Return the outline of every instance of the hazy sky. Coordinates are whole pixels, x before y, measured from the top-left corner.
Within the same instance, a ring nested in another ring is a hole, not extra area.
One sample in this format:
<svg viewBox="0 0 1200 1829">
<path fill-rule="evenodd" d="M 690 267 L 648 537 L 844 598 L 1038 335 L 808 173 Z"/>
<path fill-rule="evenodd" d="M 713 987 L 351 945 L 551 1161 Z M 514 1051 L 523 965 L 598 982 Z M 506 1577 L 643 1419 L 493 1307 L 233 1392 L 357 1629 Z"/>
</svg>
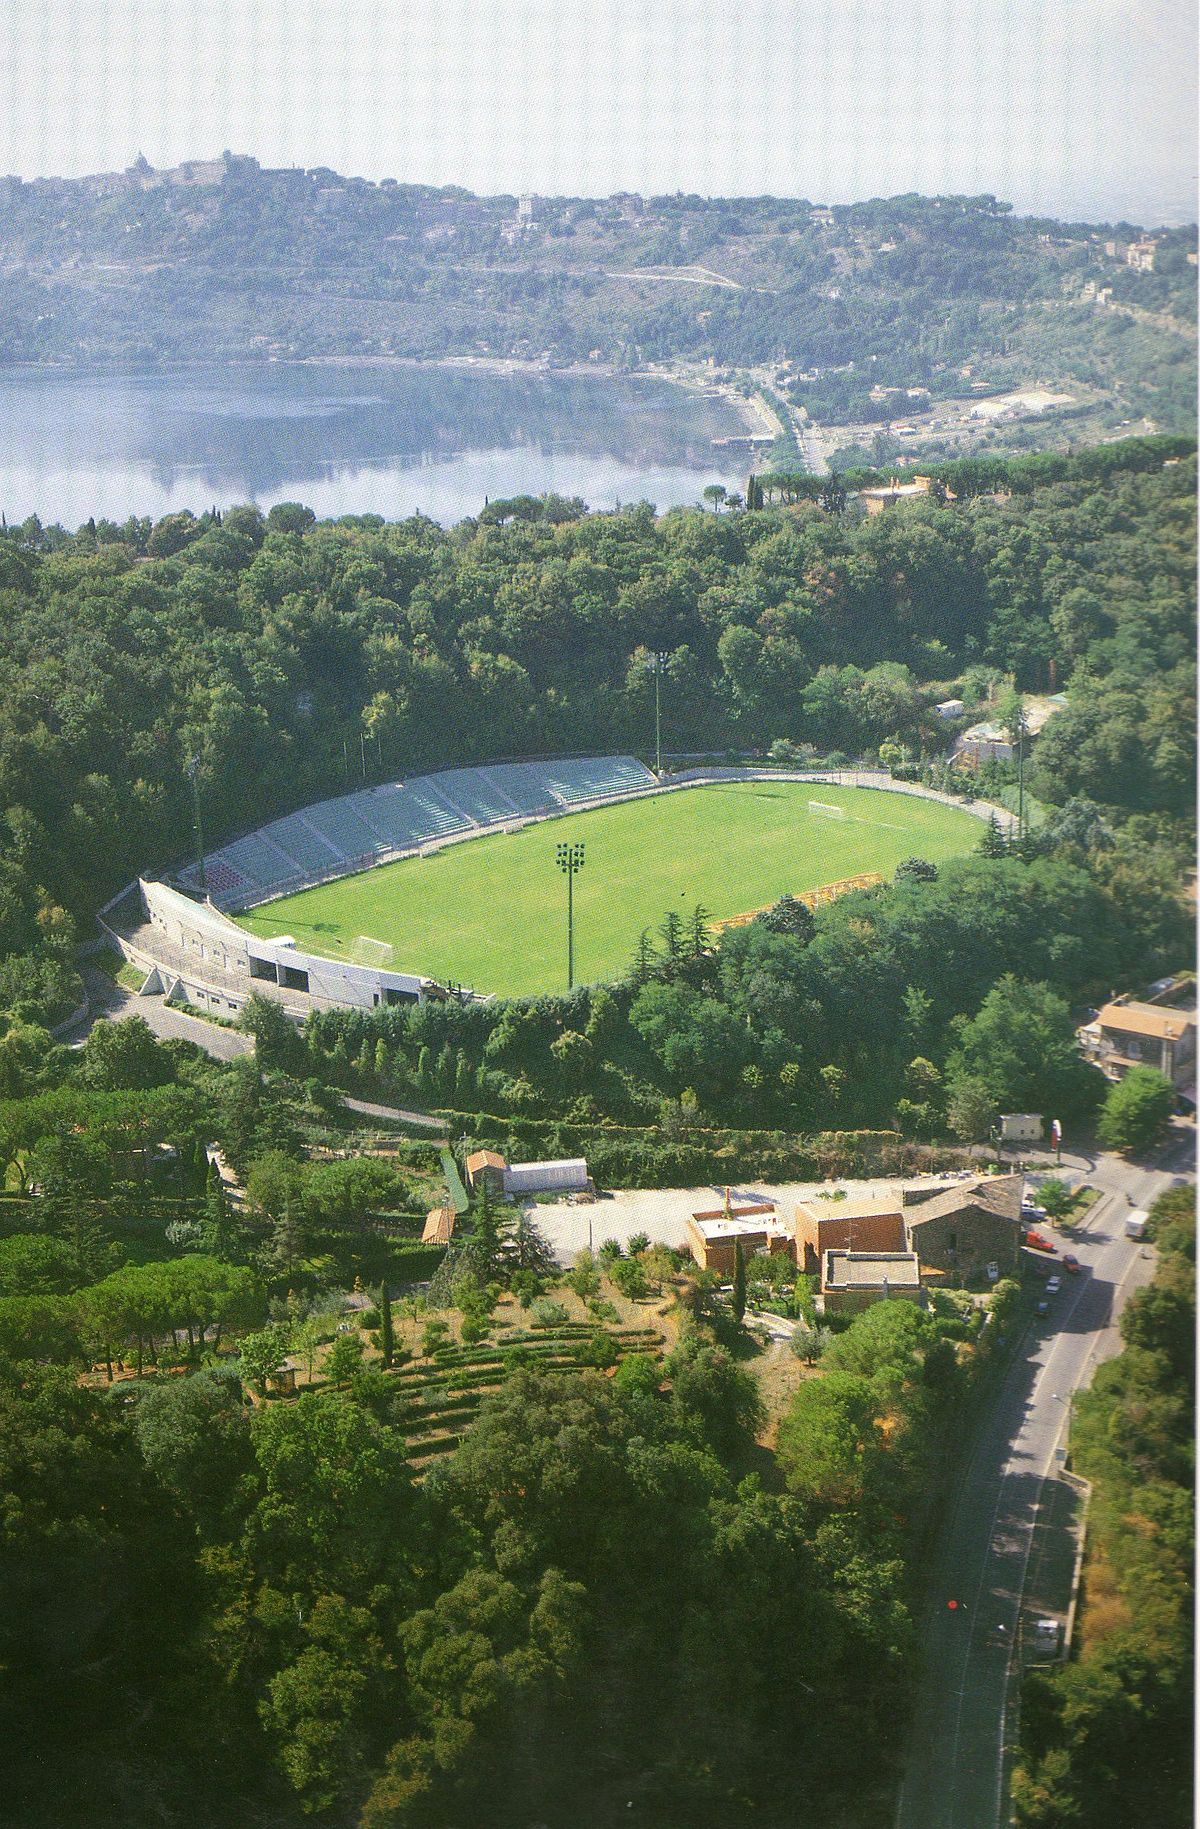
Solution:
<svg viewBox="0 0 1200 1829">
<path fill-rule="evenodd" d="M 1196 0 L 844 0 L 0 0 L 0 172 L 71 175 L 123 167 L 141 150 L 156 167 L 232 148 L 271 164 L 328 165 L 344 172 L 497 191 L 782 193 L 829 202 L 906 191 L 991 191 L 1025 210 L 1156 222 L 1196 216 Z"/>
</svg>

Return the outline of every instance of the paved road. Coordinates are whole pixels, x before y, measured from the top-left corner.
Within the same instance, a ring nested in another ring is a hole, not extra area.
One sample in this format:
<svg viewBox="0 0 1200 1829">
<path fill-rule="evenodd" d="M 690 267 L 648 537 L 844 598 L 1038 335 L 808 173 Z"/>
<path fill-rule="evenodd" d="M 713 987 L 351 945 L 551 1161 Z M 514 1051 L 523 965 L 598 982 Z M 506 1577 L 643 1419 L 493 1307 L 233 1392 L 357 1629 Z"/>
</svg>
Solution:
<svg viewBox="0 0 1200 1829">
<path fill-rule="evenodd" d="M 84 979 L 90 1007 L 88 1017 L 63 1039 L 73 1044 L 82 1041 L 98 1019 L 118 1020 L 135 1015 L 140 1016 L 160 1040 L 181 1039 L 194 1043 L 216 1059 L 228 1061 L 253 1052 L 253 1038 L 239 1031 L 225 1028 L 167 1005 L 161 996 L 140 996 L 128 991 L 97 970 L 85 968 Z"/>
<path fill-rule="evenodd" d="M 343 1094 L 343 1103 L 351 1110 L 363 1115 L 404 1122 L 427 1128 L 443 1136 L 448 1132 L 445 1120 L 421 1112 L 360 1100 Z"/>
<path fill-rule="evenodd" d="M 1088 1383 L 1095 1363 L 1119 1350 L 1118 1316 L 1130 1292 L 1150 1279 L 1154 1265 L 1122 1230 L 1130 1205 L 1145 1206 L 1174 1179 L 1169 1166 L 1146 1171 L 1112 1157 L 1099 1157 L 1087 1178 L 1103 1190 L 1072 1247 L 1084 1267 L 1078 1278 L 1067 1276 L 1047 1318 L 1033 1325 L 983 1422 L 931 1560 L 928 1604 L 922 1625 L 924 1658 L 896 1821 L 897 1829 L 989 1829 L 1007 1820 L 1005 1745 L 1011 1662 L 1044 1480 L 1062 1463 L 1071 1394 Z M 1009 1644 L 993 1643 L 995 1627 L 1003 1625 Z"/>
<path fill-rule="evenodd" d="M 90 1006 L 89 1015 L 64 1040 L 74 1043 L 83 1041 L 96 1020 L 118 1020 L 133 1015 L 141 1016 L 159 1039 L 182 1039 L 194 1043 L 214 1058 L 227 1061 L 253 1053 L 253 1038 L 237 1030 L 228 1029 L 166 1004 L 161 996 L 139 996 L 128 991 L 96 970 L 84 971 Z M 446 1131 L 445 1121 L 424 1113 L 346 1097 L 343 1102 L 350 1110 L 365 1116 L 404 1121 L 444 1135 Z"/>
</svg>

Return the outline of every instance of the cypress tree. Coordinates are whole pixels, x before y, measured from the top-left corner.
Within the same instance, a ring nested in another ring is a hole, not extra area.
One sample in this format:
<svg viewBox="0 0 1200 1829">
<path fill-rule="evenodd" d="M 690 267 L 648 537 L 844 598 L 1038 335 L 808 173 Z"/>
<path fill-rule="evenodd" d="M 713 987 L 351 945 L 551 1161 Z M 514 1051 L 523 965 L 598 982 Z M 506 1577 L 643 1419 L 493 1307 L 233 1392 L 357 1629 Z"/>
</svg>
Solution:
<svg viewBox="0 0 1200 1829">
<path fill-rule="evenodd" d="M 741 1325 L 746 1309 L 746 1275 L 743 1251 L 741 1242 L 738 1238 L 735 1243 L 732 1307 L 736 1321 Z"/>
<path fill-rule="evenodd" d="M 378 1302 L 380 1317 L 380 1343 L 384 1367 L 389 1370 L 393 1362 L 395 1350 L 394 1327 L 390 1295 L 386 1279 L 381 1285 Z"/>
</svg>

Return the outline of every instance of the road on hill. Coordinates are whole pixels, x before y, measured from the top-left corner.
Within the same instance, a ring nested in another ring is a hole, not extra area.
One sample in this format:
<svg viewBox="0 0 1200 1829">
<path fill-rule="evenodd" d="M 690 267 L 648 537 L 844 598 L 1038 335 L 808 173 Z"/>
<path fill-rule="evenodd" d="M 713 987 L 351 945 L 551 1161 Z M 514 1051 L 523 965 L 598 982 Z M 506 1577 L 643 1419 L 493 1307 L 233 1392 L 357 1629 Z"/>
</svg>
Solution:
<svg viewBox="0 0 1200 1829">
<path fill-rule="evenodd" d="M 167 1004 L 161 996 L 139 996 L 128 991 L 94 968 L 85 969 L 85 986 L 89 1002 L 88 1016 L 62 1038 L 75 1046 L 82 1042 L 97 1020 L 118 1020 L 135 1015 L 141 1017 L 159 1040 L 183 1039 L 199 1047 L 216 1060 L 230 1061 L 254 1052 L 254 1039 L 243 1031 L 226 1028 Z M 346 1107 L 359 1115 L 415 1125 L 443 1135 L 446 1129 L 445 1121 L 417 1111 L 342 1096 Z"/>
<path fill-rule="evenodd" d="M 1012 1365 L 982 1419 L 931 1558 L 926 1608 L 921 1625 L 923 1664 L 914 1706 L 895 1829 L 990 1829 L 1007 1821 L 1009 1703 L 1017 1680 L 1013 1664 L 1035 1528 L 1043 1539 L 1059 1529 L 1047 1500 L 1060 1484 L 1044 1485 L 1064 1463 L 1071 1397 L 1089 1382 L 1096 1363 L 1121 1349 L 1117 1323 L 1126 1299 L 1154 1273 L 1150 1252 L 1124 1235 L 1125 1219 L 1132 1207 L 1145 1207 L 1192 1163 L 1189 1140 L 1175 1138 L 1155 1169 L 1145 1170 L 1106 1155 L 1086 1164 L 1086 1180 L 1102 1191 L 1071 1246 L 1083 1268 L 1078 1276 L 1063 1275 L 1061 1291 L 1020 1342 Z"/>
</svg>

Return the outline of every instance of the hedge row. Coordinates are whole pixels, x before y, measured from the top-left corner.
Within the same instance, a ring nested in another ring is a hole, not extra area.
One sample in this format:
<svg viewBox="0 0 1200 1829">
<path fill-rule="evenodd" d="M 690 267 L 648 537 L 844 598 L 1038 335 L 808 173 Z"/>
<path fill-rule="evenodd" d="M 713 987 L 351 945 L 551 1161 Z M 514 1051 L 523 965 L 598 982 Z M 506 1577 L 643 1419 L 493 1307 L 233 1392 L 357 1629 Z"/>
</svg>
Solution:
<svg viewBox="0 0 1200 1829">
<path fill-rule="evenodd" d="M 826 1176 L 870 1173 L 895 1166 L 889 1159 L 905 1146 L 899 1132 L 892 1130 L 836 1131 L 803 1136 L 777 1130 L 691 1129 L 681 1140 L 664 1141 L 660 1128 L 597 1123 L 583 1124 L 510 1117 L 485 1112 L 465 1113 L 447 1111 L 443 1114 L 456 1138 L 469 1137 L 476 1146 L 496 1147 L 511 1156 L 528 1155 L 546 1159 L 585 1155 L 595 1183 L 610 1187 L 647 1185 L 683 1187 L 731 1179 L 808 1180 Z"/>
</svg>

